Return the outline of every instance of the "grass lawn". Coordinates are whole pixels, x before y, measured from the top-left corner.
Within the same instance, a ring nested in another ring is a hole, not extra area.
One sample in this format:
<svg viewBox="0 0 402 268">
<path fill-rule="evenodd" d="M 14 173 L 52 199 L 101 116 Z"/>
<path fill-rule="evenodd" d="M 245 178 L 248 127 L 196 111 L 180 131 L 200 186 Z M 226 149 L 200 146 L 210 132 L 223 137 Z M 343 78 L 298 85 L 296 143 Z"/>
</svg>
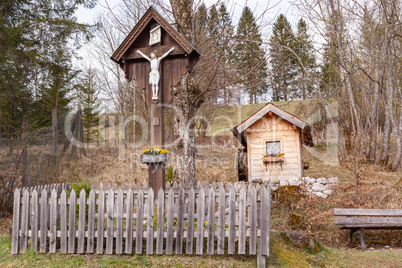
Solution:
<svg viewBox="0 0 402 268">
<path fill-rule="evenodd" d="M 0 267 L 130 267 L 134 266 L 145 267 L 191 267 L 195 266 L 200 267 L 256 267 L 256 258 L 253 256 L 230 256 L 226 255 L 220 256 L 214 256 L 204 255 L 200 256 L 194 255 L 190 256 L 182 255 L 183 256 L 175 255 L 119 255 L 96 255 L 46 254 L 38 254 L 29 250 L 23 254 L 11 255 L 11 242 L 6 234 L 0 234 Z"/>
<path fill-rule="evenodd" d="M 29 250 L 23 254 L 15 255 L 11 255 L 11 243 L 6 233 L 0 234 L 0 267 L 129 267 L 133 266 L 144 267 L 256 267 L 256 260 L 255 256 L 231 256 L 227 255 L 215 256 L 204 255 L 200 256 L 156 255 L 149 256 L 145 255 L 86 255 L 38 254 Z M 402 251 L 395 252 L 383 251 L 363 251 L 344 248 L 336 249 L 332 248 L 320 247 L 320 252 L 315 253 L 310 250 L 302 249 L 297 248 L 287 243 L 276 234 L 273 234 L 271 244 L 271 255 L 269 261 L 269 267 L 391 267 L 401 267 L 402 261 Z"/>
</svg>

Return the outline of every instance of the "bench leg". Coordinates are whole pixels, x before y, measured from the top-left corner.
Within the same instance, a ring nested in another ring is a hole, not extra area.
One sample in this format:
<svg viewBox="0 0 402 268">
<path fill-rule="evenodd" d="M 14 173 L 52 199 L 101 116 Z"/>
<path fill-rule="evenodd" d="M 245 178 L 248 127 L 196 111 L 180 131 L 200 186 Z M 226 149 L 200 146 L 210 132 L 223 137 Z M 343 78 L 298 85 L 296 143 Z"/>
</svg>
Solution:
<svg viewBox="0 0 402 268">
<path fill-rule="evenodd" d="M 366 243 L 365 245 L 364 238 L 364 228 L 361 228 L 360 230 L 360 234 L 361 244 L 362 250 L 367 250 Z"/>
<path fill-rule="evenodd" d="M 350 230 L 349 241 L 349 248 L 352 248 L 353 242 L 353 229 Z"/>
<path fill-rule="evenodd" d="M 353 246 L 353 233 L 357 231 L 359 229 L 353 228 L 351 230 L 350 228 L 349 243 L 349 247 L 352 248 Z"/>
</svg>

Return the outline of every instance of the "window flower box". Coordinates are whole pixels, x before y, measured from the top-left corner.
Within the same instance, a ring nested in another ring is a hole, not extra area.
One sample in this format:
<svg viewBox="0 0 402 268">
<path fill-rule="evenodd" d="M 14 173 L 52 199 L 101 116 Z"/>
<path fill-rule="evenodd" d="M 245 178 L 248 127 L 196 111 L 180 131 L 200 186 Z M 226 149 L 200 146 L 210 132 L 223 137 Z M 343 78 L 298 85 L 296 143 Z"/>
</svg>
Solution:
<svg viewBox="0 0 402 268">
<path fill-rule="evenodd" d="M 275 163 L 279 162 L 280 163 L 284 162 L 284 158 L 283 154 L 273 154 L 269 155 L 264 155 L 263 158 L 263 163 Z"/>
</svg>

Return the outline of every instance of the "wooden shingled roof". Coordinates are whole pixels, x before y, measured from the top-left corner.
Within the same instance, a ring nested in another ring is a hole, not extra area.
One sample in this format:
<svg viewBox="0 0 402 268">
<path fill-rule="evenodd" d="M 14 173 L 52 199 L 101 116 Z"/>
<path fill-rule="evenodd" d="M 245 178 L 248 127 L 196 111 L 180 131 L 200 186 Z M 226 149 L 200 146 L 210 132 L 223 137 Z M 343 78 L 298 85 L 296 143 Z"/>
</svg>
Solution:
<svg viewBox="0 0 402 268">
<path fill-rule="evenodd" d="M 111 57 L 111 59 L 117 63 L 121 63 L 123 59 L 123 56 L 151 21 L 153 19 L 182 47 L 185 52 L 189 55 L 193 53 L 200 55 L 196 50 L 180 33 L 159 14 L 154 7 L 151 6 L 128 35 Z"/>
<path fill-rule="evenodd" d="M 314 146 L 311 132 L 311 128 L 309 124 L 303 120 L 295 116 L 280 108 L 272 103 L 268 103 L 262 107 L 253 114 L 232 129 L 233 134 L 239 139 L 243 146 L 247 147 L 246 139 L 242 133 L 248 128 L 268 113 L 271 112 L 273 113 L 299 128 L 302 135 L 302 140 L 304 145 L 310 146 Z"/>
</svg>

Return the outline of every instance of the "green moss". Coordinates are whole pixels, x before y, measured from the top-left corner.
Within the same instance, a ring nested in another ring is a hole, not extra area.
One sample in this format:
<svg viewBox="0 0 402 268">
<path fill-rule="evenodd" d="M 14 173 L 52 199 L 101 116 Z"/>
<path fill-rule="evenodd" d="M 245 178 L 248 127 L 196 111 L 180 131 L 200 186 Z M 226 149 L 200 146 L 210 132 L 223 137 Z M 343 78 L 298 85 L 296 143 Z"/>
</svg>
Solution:
<svg viewBox="0 0 402 268">
<path fill-rule="evenodd" d="M 302 224 L 302 215 L 297 213 L 291 212 L 290 211 L 289 216 L 288 225 L 291 227 L 300 227 Z"/>
<path fill-rule="evenodd" d="M 300 200 L 301 196 L 301 194 L 298 186 L 292 185 L 288 186 L 280 186 L 277 192 L 277 198 L 280 203 L 286 205 L 291 205 Z"/>
<path fill-rule="evenodd" d="M 272 238 L 273 244 L 271 245 L 272 253 L 275 262 L 281 266 L 286 267 L 312 267 L 309 263 L 305 255 L 303 255 L 300 251 L 292 249 L 282 240 L 277 238 L 273 239 Z"/>
</svg>

